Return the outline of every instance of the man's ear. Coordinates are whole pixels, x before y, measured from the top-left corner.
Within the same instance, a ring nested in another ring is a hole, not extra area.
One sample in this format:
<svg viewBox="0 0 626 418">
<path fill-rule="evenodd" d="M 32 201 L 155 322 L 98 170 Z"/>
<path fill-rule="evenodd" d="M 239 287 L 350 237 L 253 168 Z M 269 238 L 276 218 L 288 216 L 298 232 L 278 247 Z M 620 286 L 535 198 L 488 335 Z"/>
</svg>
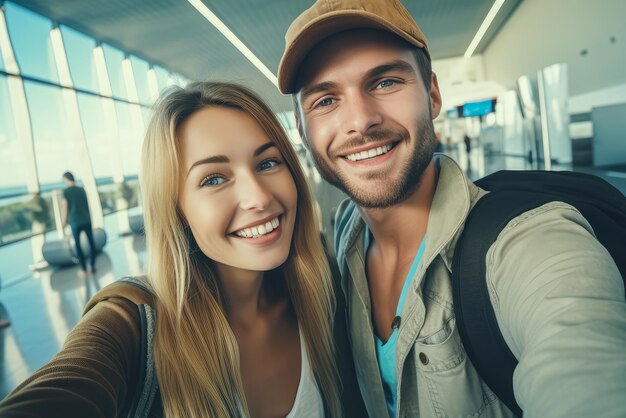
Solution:
<svg viewBox="0 0 626 418">
<path fill-rule="evenodd" d="M 442 100 L 439 88 L 436 74 L 432 71 L 431 86 L 429 96 L 429 100 L 431 108 L 431 116 L 433 120 L 438 116 L 441 110 L 442 104 Z"/>
</svg>

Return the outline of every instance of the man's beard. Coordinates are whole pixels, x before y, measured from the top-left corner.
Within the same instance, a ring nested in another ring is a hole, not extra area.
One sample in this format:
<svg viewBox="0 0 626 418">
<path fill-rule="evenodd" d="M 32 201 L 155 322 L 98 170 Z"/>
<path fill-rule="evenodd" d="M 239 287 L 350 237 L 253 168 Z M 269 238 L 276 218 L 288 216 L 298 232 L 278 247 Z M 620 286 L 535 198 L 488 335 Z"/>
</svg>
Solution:
<svg viewBox="0 0 626 418">
<path fill-rule="evenodd" d="M 312 154 L 317 168 L 322 178 L 344 192 L 358 205 L 365 208 L 386 208 L 402 202 L 412 195 L 420 184 L 422 175 L 432 160 L 436 146 L 433 124 L 428 115 L 418 122 L 417 132 L 421 133 L 421 137 L 415 139 L 414 147 L 410 157 L 404 166 L 399 168 L 401 172 L 400 176 L 391 180 L 383 180 L 392 173 L 377 173 L 367 177 L 371 179 L 378 178 L 386 184 L 378 190 L 359 189 L 347 179 L 334 169 L 322 158 L 313 151 Z M 361 138 L 357 141 L 346 144 L 345 148 L 350 148 L 372 142 L 379 142 L 385 139 L 393 139 L 396 147 L 409 139 L 409 132 L 404 129 L 400 132 L 383 129 L 379 129 Z"/>
</svg>

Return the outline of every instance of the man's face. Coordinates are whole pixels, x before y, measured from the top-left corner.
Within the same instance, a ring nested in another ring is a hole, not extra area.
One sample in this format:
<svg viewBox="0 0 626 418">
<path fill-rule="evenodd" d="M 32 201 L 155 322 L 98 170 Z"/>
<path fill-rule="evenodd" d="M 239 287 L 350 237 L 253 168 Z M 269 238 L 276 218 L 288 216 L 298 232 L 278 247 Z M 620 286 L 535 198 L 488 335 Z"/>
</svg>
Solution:
<svg viewBox="0 0 626 418">
<path fill-rule="evenodd" d="M 441 105 L 437 82 L 434 76 L 430 93 L 426 91 L 411 46 L 393 35 L 376 30 L 352 30 L 333 36 L 319 44 L 309 55 L 303 64 L 298 80 L 300 87 L 296 96 L 299 109 L 297 116 L 300 127 L 322 177 L 345 192 L 360 206 L 372 208 L 387 207 L 401 202 L 414 193 L 419 183 L 421 175 L 431 161 L 435 146 L 432 118 L 438 115 Z"/>
</svg>

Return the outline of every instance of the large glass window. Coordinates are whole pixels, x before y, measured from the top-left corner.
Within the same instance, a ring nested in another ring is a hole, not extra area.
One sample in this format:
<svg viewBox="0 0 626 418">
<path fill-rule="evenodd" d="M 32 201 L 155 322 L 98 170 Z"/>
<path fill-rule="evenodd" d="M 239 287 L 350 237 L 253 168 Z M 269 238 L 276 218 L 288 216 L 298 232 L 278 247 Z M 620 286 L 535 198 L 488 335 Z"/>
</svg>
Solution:
<svg viewBox="0 0 626 418">
<path fill-rule="evenodd" d="M 138 177 L 141 149 L 145 128 L 151 117 L 152 91 L 155 81 L 159 91 L 172 84 L 186 85 L 186 79 L 161 67 L 153 66 L 156 80 L 149 78 L 150 64 L 134 56 L 129 57 L 139 102 L 144 106 L 122 102 L 129 99 L 122 63 L 128 54 L 106 44 L 102 44 L 108 74 L 114 101 L 121 150 L 111 149 L 113 138 L 103 110 L 103 98 L 89 94 L 100 92 L 93 50 L 96 44 L 95 40 L 61 24 L 60 29 L 74 86 L 82 92 L 76 92 L 81 126 L 77 126 L 66 113 L 65 90 L 58 86 L 59 81 L 50 34 L 53 25 L 50 20 L 14 3 L 4 2 L 8 30 L 21 73 L 32 80 L 23 80 L 33 138 L 34 155 L 41 194 L 29 194 L 25 183 L 31 174 L 16 127 L 13 105 L 8 88 L 11 77 L 0 75 L 0 245 L 52 230 L 54 226 L 52 192 L 63 187 L 61 176 L 64 171 L 73 171 L 81 184 L 83 149 L 86 145 L 101 201 L 104 214 L 127 208 L 131 215 L 139 212 L 139 198 Z M 121 184 L 112 182 L 121 168 L 125 181 Z M 7 68 L 0 55 L 0 68 Z"/>
<path fill-rule="evenodd" d="M 158 87 L 160 92 L 169 85 L 168 82 L 169 76 L 170 78 L 169 72 L 162 68 L 157 66 L 154 66 L 153 68 L 155 72 L 157 80 Z"/>
<path fill-rule="evenodd" d="M 109 132 L 104 120 L 101 100 L 104 100 L 99 97 L 79 93 L 77 96 L 82 124 L 86 138 L 88 149 L 92 163 L 93 176 L 97 179 L 104 178 L 113 176 L 114 159 L 116 152 L 111 149 L 111 140 L 108 138 Z"/>
<path fill-rule="evenodd" d="M 9 192 L 13 193 L 19 190 L 26 192 L 25 180 L 27 177 L 25 160 L 22 150 L 22 146 L 17 135 L 15 127 L 15 121 L 8 89 L 8 77 L 0 75 L 0 170 L 2 174 L 0 177 L 0 196 Z"/>
<path fill-rule="evenodd" d="M 139 171 L 142 137 L 141 129 L 133 119 L 136 112 L 136 105 L 132 105 L 124 102 L 116 102 L 115 106 L 118 120 L 119 138 L 120 138 L 123 167 L 125 176 L 137 175 Z"/>
<path fill-rule="evenodd" d="M 87 145 L 92 165 L 93 174 L 96 180 L 98 190 L 103 211 L 105 215 L 114 211 L 117 209 L 117 194 L 116 185 L 112 184 L 116 162 L 119 157 L 117 150 L 111 150 L 111 144 L 110 131 L 107 127 L 103 115 L 102 100 L 111 100 L 80 93 L 78 95 L 78 101 L 82 123 L 86 138 Z"/>
<path fill-rule="evenodd" d="M 98 85 L 93 50 L 95 46 L 94 40 L 68 27 L 61 26 L 61 30 L 70 71 L 75 88 L 78 88 L 98 93 Z"/>
<path fill-rule="evenodd" d="M 2 53 L 0 53 L 0 69 L 5 69 L 5 67 L 3 59 Z"/>
<path fill-rule="evenodd" d="M 24 83 L 28 105 L 30 111 L 36 160 L 39 174 L 39 181 L 42 186 L 53 184 L 61 185 L 61 176 L 66 171 L 78 172 L 80 154 L 75 139 L 81 136 L 82 132 L 71 132 L 70 125 L 65 110 L 61 88 L 26 81 Z"/>
<path fill-rule="evenodd" d="M 0 228 L 0 245 L 8 243 L 32 235 L 33 231 L 41 231 L 45 228 L 50 226 L 52 221 L 49 199 L 42 199 L 40 195 L 35 196 L 27 195 L 26 178 L 26 166 L 22 146 L 16 133 L 14 116 L 8 90 L 8 78 L 0 75 Z"/>
<path fill-rule="evenodd" d="M 139 102 L 145 105 L 151 105 L 152 103 L 148 82 L 148 75 L 149 65 L 144 61 L 132 55 L 130 58 L 131 63 L 138 96 Z"/>
<path fill-rule="evenodd" d="M 28 10 L 12 3 L 5 3 L 6 16 L 8 29 L 11 40 L 17 61 L 23 74 L 54 82 L 59 81 L 50 38 L 51 22 L 47 19 Z"/>
<path fill-rule="evenodd" d="M 103 51 L 105 56 L 106 65 L 112 91 L 114 97 L 124 99 L 128 99 L 124 80 L 124 76 L 122 68 L 122 62 L 124 59 L 124 53 L 117 49 L 106 44 L 102 44 Z"/>
<path fill-rule="evenodd" d="M 179 74 L 173 73 L 169 76 L 168 82 L 169 84 L 176 85 L 180 87 L 184 87 L 187 83 Z"/>
<path fill-rule="evenodd" d="M 153 113 L 151 108 L 145 107 L 141 108 L 143 120 L 146 127 L 147 127 L 151 120 L 152 116 Z M 142 134 L 140 138 L 142 140 L 139 142 L 143 143 L 143 139 L 145 135 L 145 132 L 142 132 Z"/>
</svg>

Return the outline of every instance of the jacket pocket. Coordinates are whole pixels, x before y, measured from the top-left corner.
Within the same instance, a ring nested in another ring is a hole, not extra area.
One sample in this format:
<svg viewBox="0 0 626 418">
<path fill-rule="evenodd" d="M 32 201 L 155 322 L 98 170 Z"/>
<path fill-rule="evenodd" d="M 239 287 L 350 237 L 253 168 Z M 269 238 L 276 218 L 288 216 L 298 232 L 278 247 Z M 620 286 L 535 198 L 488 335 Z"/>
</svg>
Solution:
<svg viewBox="0 0 626 418">
<path fill-rule="evenodd" d="M 434 416 L 441 417 L 479 417 L 488 405 L 495 399 L 495 395 L 484 385 L 467 356 L 462 344 L 454 319 L 450 319 L 440 330 L 433 334 L 417 341 L 414 346 L 415 361 L 419 392 L 423 392 L 426 386 L 428 390 L 428 399 L 433 408 Z"/>
</svg>

